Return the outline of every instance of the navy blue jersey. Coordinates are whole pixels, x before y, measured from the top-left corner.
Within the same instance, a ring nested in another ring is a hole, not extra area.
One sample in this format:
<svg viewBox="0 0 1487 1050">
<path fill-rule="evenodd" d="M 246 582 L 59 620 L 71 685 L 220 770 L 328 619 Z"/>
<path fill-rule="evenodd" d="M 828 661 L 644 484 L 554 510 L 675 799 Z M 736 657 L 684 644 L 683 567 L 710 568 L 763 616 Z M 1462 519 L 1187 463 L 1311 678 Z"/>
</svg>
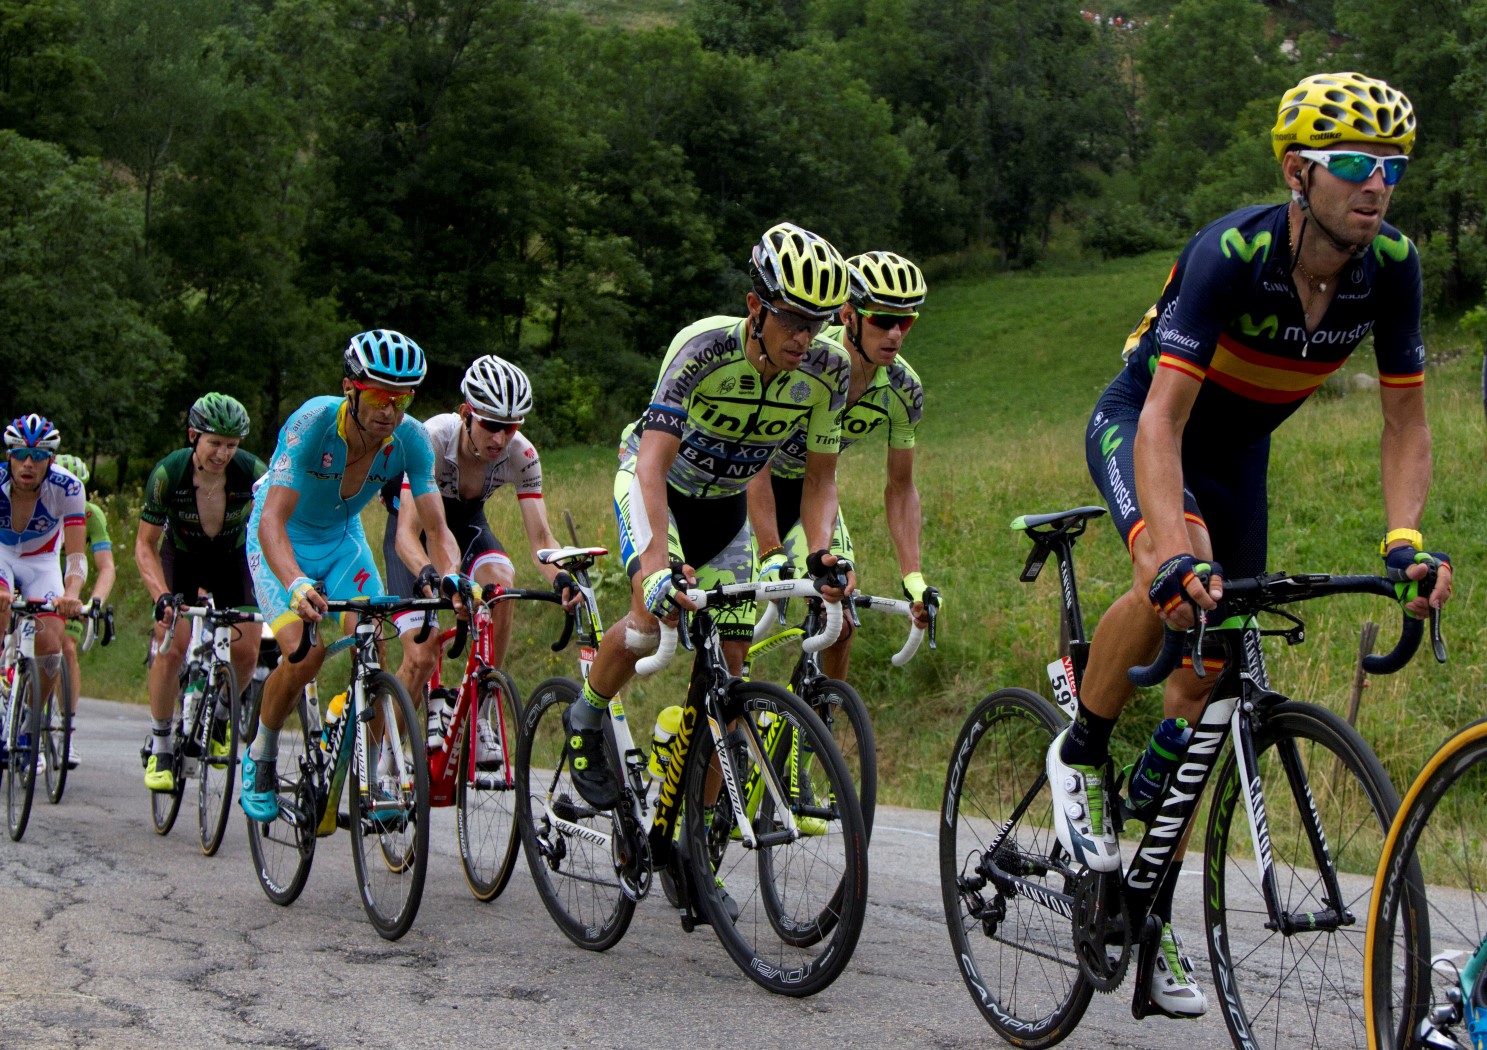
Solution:
<svg viewBox="0 0 1487 1050">
<path fill-rule="evenodd" d="M 1174 369 L 1202 383 L 1183 440 L 1246 447 L 1273 432 L 1372 333 L 1380 383 L 1394 388 L 1423 384 L 1424 347 L 1421 332 L 1422 277 L 1418 253 L 1408 238 L 1385 223 L 1369 248 L 1338 271 L 1334 296 L 1317 328 L 1308 334 L 1301 300 L 1292 281 L 1286 205 L 1242 208 L 1199 230 L 1182 251 L 1158 301 L 1128 338 L 1124 352 L 1128 376 L 1147 391 L 1158 366 Z"/>
</svg>

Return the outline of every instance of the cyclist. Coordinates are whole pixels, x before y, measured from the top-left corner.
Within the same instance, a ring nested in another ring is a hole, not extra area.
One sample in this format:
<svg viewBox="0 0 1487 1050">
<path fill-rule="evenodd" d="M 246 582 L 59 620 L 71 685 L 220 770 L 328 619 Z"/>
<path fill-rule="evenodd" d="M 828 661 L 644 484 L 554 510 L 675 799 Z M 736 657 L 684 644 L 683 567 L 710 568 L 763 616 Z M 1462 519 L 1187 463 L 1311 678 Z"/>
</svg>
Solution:
<svg viewBox="0 0 1487 1050">
<path fill-rule="evenodd" d="M 434 449 L 434 474 L 442 501 L 445 520 L 462 552 L 460 571 L 482 585 L 513 586 L 515 568 L 485 517 L 485 502 L 503 485 L 514 489 L 534 562 L 571 609 L 582 597 L 568 573 L 537 561 L 536 551 L 559 546 L 549 527 L 542 491 L 542 472 L 537 449 L 519 429 L 533 405 L 529 378 L 514 365 L 492 354 L 474 360 L 460 383 L 464 401 L 456 410 L 423 421 Z M 400 496 L 409 484 L 403 478 L 383 488 L 389 511 L 384 538 L 384 557 L 391 594 L 412 595 L 436 582 L 417 515 L 399 514 Z M 398 674 L 413 696 L 422 694 L 440 653 L 436 632 L 421 644 L 414 641 L 425 617 L 412 611 L 396 618 L 406 654 Z M 494 666 L 501 667 L 508 648 L 512 621 L 512 603 L 502 601 L 492 608 Z M 477 765 L 484 769 L 500 758 L 489 721 L 479 717 L 477 724 Z M 427 708 L 429 747 L 442 747 L 444 698 L 431 696 Z"/>
<path fill-rule="evenodd" d="M 938 602 L 938 590 L 927 586 L 920 565 L 921 500 L 913 476 L 916 431 L 923 412 L 923 390 L 919 377 L 899 352 L 928 292 L 922 271 L 912 262 L 891 252 L 875 251 L 849 258 L 850 299 L 840 310 L 840 326 L 826 329 L 823 335 L 850 348 L 851 374 L 841 437 L 842 451 L 886 425 L 887 452 L 886 519 L 898 558 L 905 594 L 914 603 L 912 613 L 916 625 L 928 626 L 925 601 Z M 806 552 L 800 517 L 806 434 L 798 428 L 774 455 L 768 472 L 761 472 L 749 485 L 749 502 L 761 578 L 772 578 L 786 566 L 802 574 Z M 848 616 L 840 639 L 823 654 L 823 669 L 830 678 L 846 678 L 853 630 Z M 838 511 L 832 539 L 832 553 L 855 562 L 852 541 L 842 515 Z"/>
<path fill-rule="evenodd" d="M 1407 610 L 1418 617 L 1450 596 L 1451 572 L 1444 555 L 1424 553 L 1419 528 L 1431 471 L 1431 441 L 1424 405 L 1420 262 L 1412 242 L 1383 220 L 1417 130 L 1409 99 L 1385 83 L 1352 72 L 1309 76 L 1283 95 L 1272 134 L 1273 148 L 1292 198 L 1288 204 L 1242 208 L 1200 230 L 1182 251 L 1157 304 L 1145 316 L 1125 344 L 1126 366 L 1098 400 L 1085 437 L 1089 467 L 1134 560 L 1134 583 L 1097 626 L 1075 721 L 1052 744 L 1047 763 L 1059 838 L 1075 859 L 1096 870 L 1116 870 L 1121 862 L 1105 772 L 1111 728 L 1133 690 L 1125 671 L 1154 658 L 1165 626 L 1184 630 L 1195 622 L 1191 603 L 1211 611 L 1223 594 L 1222 576 L 1255 577 L 1266 569 L 1266 477 L 1270 435 L 1371 333 L 1380 379 L 1383 426 L 1381 445 L 1385 537 L 1380 550 Z M 1153 997 L 1155 1007 L 1177 1017 L 1201 1015 L 1207 1003 L 1169 922 L 1178 864 L 1156 900 L 1165 925 Z M 1187 665 L 1168 681 L 1165 713 L 1197 722 L 1208 686 Z M 1433 560 L 1442 566 L 1434 592 L 1420 595 L 1414 585 Z"/>
<path fill-rule="evenodd" d="M 354 335 L 343 352 L 342 397 L 313 397 L 292 414 L 281 429 L 268 472 L 257 485 L 248 532 L 248 559 L 258 603 L 284 653 L 297 651 L 305 624 L 320 621 L 328 606 L 314 582 L 323 580 L 327 597 L 342 600 L 383 595 L 382 582 L 361 524 L 360 511 L 381 487 L 407 475 L 413 502 L 446 582 L 460 586 L 458 548 L 443 519 L 443 509 L 433 477 L 433 452 L 423 425 L 405 413 L 426 373 L 425 354 L 413 340 L 396 331 L 377 329 Z M 299 663 L 281 662 L 263 683 L 259 730 L 244 758 L 240 804 L 251 819 L 266 822 L 278 817 L 276 766 L 279 733 L 295 698 L 316 675 L 326 655 L 323 639 Z"/>
<path fill-rule="evenodd" d="M 79 479 L 56 467 L 54 460 L 62 439 L 59 430 L 47 419 L 35 413 L 15 418 L 3 431 L 7 455 L 0 469 L 0 638 L 9 630 L 11 604 L 17 594 L 31 600 L 52 602 L 55 612 L 38 616 L 35 644 L 44 696 L 54 685 L 65 618 L 80 614 L 82 606 L 79 596 L 86 579 L 84 489 Z M 65 571 L 55 554 L 60 544 L 65 554 Z"/>
<path fill-rule="evenodd" d="M 666 615 L 668 596 L 687 606 L 676 564 L 695 567 L 695 581 L 704 587 L 753 579 L 753 561 L 747 529 L 747 485 L 799 424 L 806 428 L 806 449 L 801 504 L 814 576 L 837 560 L 827 552 L 836 511 L 835 466 L 850 366 L 839 346 L 818 337 L 830 314 L 846 300 L 848 281 L 846 262 L 825 239 L 790 223 L 781 223 L 768 230 L 752 253 L 746 318 L 711 316 L 684 329 L 670 342 L 649 407 L 623 434 L 614 492 L 622 558 L 632 582 L 632 609 L 605 634 L 581 696 L 564 714 L 573 779 L 584 799 L 597 808 L 611 808 L 618 800 L 617 779 L 604 757 L 600 719 L 610 700 L 633 675 L 636 660 L 658 648 L 658 615 Z M 752 631 L 744 609 L 733 609 L 716 615 L 731 671 L 739 674 Z M 842 590 L 828 587 L 827 597 L 840 601 Z"/>
<path fill-rule="evenodd" d="M 172 452 L 156 464 L 147 480 L 135 546 L 135 561 L 146 591 L 154 598 L 155 640 L 161 644 L 176 612 L 168 599 L 179 593 L 189 603 L 208 593 L 217 606 L 249 608 L 255 604 L 245 544 L 255 482 L 267 471 L 264 463 L 239 445 L 250 432 L 250 418 L 244 406 L 232 396 L 210 391 L 196 400 L 188 411 L 187 446 Z M 147 677 L 152 726 L 151 753 L 146 761 L 144 782 L 152 791 L 174 791 L 172 726 L 181 669 L 191 634 L 183 623 L 175 630 L 169 648 L 159 645 Z M 250 680 L 258 651 L 258 637 L 246 630 L 233 640 L 231 661 L 240 687 Z"/>
<path fill-rule="evenodd" d="M 90 602 L 107 603 L 116 578 L 116 570 L 106 516 L 101 508 L 87 497 L 86 486 L 90 479 L 90 471 L 85 462 L 77 456 L 62 453 L 56 457 L 56 466 L 77 478 L 84 487 L 85 511 L 85 540 L 97 573 L 90 597 Z M 63 652 L 71 677 L 71 690 L 68 699 L 69 710 L 74 714 L 74 728 L 68 751 L 68 769 L 76 769 L 80 764 L 76 727 L 76 714 L 81 680 L 77 649 L 78 641 L 85 635 L 83 622 L 74 620 L 66 623 L 62 640 Z"/>
</svg>

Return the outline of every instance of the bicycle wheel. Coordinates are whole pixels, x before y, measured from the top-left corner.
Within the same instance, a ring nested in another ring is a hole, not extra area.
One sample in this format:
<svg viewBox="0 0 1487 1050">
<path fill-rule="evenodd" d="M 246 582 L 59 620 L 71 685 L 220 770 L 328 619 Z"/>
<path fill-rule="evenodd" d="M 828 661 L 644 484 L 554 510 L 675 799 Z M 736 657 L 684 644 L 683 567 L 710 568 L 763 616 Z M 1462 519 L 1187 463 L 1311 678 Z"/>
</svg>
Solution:
<svg viewBox="0 0 1487 1050">
<path fill-rule="evenodd" d="M 1205 924 L 1215 987 L 1224 991 L 1223 1014 L 1236 1046 L 1366 1047 L 1366 1026 L 1363 1013 L 1364 926 L 1371 896 L 1372 880 L 1398 800 L 1389 778 L 1365 741 L 1338 715 L 1308 703 L 1282 702 L 1264 712 L 1254 736 L 1259 784 L 1264 796 L 1268 827 L 1251 834 L 1239 793 L 1254 791 L 1253 782 L 1241 784 L 1233 751 L 1223 762 L 1211 797 L 1203 863 Z M 1273 866 L 1280 910 L 1294 923 L 1291 933 L 1272 928 L 1254 858 L 1257 840 Z M 1334 869 L 1342 900 L 1331 900 L 1319 869 L 1316 849 L 1303 824 L 1302 813 L 1313 813 Z M 1341 922 L 1325 922 L 1326 916 L 1341 914 Z"/>
<path fill-rule="evenodd" d="M 36 728 L 40 721 L 34 662 L 23 658 L 17 665 L 12 683 L 7 725 L 8 770 L 7 785 L 7 811 L 9 836 L 15 841 L 20 841 L 28 823 L 34 794 L 36 757 L 38 753 Z"/>
<path fill-rule="evenodd" d="M 202 755 L 198 768 L 198 826 L 200 846 L 204 855 L 213 856 L 221 844 L 231 806 L 235 778 L 237 774 L 238 728 L 237 706 L 238 700 L 235 673 L 230 664 L 216 664 L 217 686 L 204 696 Z"/>
<path fill-rule="evenodd" d="M 1481 800 L 1487 796 L 1487 719 L 1462 728 L 1434 754 L 1411 786 L 1389 833 L 1376 875 L 1368 922 L 1365 1009 L 1373 1045 L 1385 1050 L 1412 1045 L 1406 1039 L 1425 1019 L 1451 1045 L 1471 1046 L 1459 1006 L 1451 1003 L 1451 989 L 1463 993 L 1457 1002 L 1473 1002 L 1471 981 L 1463 991 L 1461 974 L 1487 937 L 1487 836 Z"/>
<path fill-rule="evenodd" d="M 476 709 L 463 737 L 457 780 L 456 819 L 458 844 L 467 883 L 477 900 L 490 901 L 500 894 L 509 880 L 520 847 L 516 817 L 516 757 L 521 707 L 516 687 L 506 672 L 498 672 L 480 685 Z M 476 768 L 477 738 L 475 718 L 488 727 L 497 757 L 482 764 L 487 768 Z"/>
<path fill-rule="evenodd" d="M 305 696 L 302 692 L 296 699 L 281 729 L 276 767 L 280 816 L 265 824 L 246 816 L 249 845 L 257 877 L 266 895 L 276 904 L 287 906 L 300 896 L 308 877 L 314 856 L 319 808 L 317 804 L 318 787 L 312 768 L 311 747 L 318 748 L 318 740 L 312 740 L 309 728 L 313 723 Z"/>
<path fill-rule="evenodd" d="M 1070 859 L 1058 844 L 1045 768 L 1048 748 L 1067 721 L 1043 697 L 1021 688 L 1007 688 L 984 697 L 967 718 L 954 745 L 945 783 L 939 846 L 942 898 L 953 952 L 968 990 L 984 1018 L 1003 1038 L 1021 1047 L 1048 1047 L 1065 1038 L 1086 1011 L 1094 991 L 1078 967 L 1068 918 L 1045 903 L 1050 895 L 1070 892 Z"/>
<path fill-rule="evenodd" d="M 710 733 L 698 733 L 687 761 L 683 837 L 702 909 L 728 954 L 745 974 L 770 992 L 800 997 L 828 988 L 850 961 L 864 921 L 868 877 L 866 836 L 854 786 L 825 726 L 803 701 L 787 691 L 762 682 L 733 682 L 725 714 L 731 721 L 725 752 L 741 788 L 770 761 L 759 716 L 780 721 L 808 760 L 796 764 L 796 782 L 777 777 L 784 794 L 764 788 L 752 826 L 758 842 L 750 849 L 731 838 L 737 820 L 726 789 L 708 801 L 705 786 L 716 749 Z M 798 834 L 790 841 L 783 806 L 787 806 Z M 811 791 L 796 790 L 808 779 Z"/>
<path fill-rule="evenodd" d="M 626 895 L 617 876 L 610 843 L 620 828 L 610 812 L 597 812 L 586 805 L 571 780 L 564 753 L 566 735 L 561 719 L 568 705 L 580 696 L 581 686 L 569 678 L 550 678 L 539 685 L 524 708 L 517 752 L 517 820 L 526 857 L 540 897 L 558 927 L 578 946 L 595 951 L 607 950 L 623 937 L 633 916 L 636 902 Z"/>
<path fill-rule="evenodd" d="M 66 786 L 73 719 L 72 713 L 68 709 L 67 699 L 71 692 L 71 675 L 65 659 L 58 659 L 58 672 L 54 679 L 53 687 L 42 701 L 41 727 L 47 796 L 51 804 L 60 802 Z"/>
<path fill-rule="evenodd" d="M 367 677 L 363 696 L 372 721 L 348 725 L 348 731 L 366 731 L 369 770 L 363 770 L 353 757 L 350 804 L 353 859 L 362 903 L 375 929 L 384 939 L 397 940 L 411 927 L 419 907 L 428 865 L 429 783 L 422 721 L 403 685 L 389 672 L 379 671 Z"/>
<path fill-rule="evenodd" d="M 842 681 L 827 679 L 810 689 L 804 699 L 827 727 L 847 768 L 848 773 L 857 789 L 858 799 L 866 833 L 870 840 L 876 805 L 877 771 L 875 738 L 865 703 L 853 687 Z"/>
</svg>

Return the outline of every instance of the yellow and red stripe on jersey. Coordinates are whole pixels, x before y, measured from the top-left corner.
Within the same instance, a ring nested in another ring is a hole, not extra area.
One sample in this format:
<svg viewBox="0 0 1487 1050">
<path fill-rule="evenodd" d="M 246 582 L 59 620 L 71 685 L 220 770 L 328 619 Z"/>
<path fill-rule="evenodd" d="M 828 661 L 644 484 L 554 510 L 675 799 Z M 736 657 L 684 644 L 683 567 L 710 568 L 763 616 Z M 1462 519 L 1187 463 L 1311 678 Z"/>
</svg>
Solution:
<svg viewBox="0 0 1487 1050">
<path fill-rule="evenodd" d="M 1187 375 L 1200 383 L 1204 381 L 1205 371 L 1202 367 L 1185 359 L 1164 353 L 1158 358 L 1158 367 L 1168 368 Z"/>
<path fill-rule="evenodd" d="M 1251 400 L 1274 404 L 1285 404 L 1302 400 L 1320 387 L 1327 377 L 1341 367 L 1343 360 L 1327 361 L 1290 358 L 1261 352 L 1243 345 L 1227 335 L 1221 335 L 1208 371 L 1209 378 L 1224 389 Z"/>
<path fill-rule="evenodd" d="M 1379 381 L 1382 387 L 1401 388 L 1423 385 L 1424 379 L 1423 372 L 1401 375 L 1379 374 Z"/>
<path fill-rule="evenodd" d="M 1146 519 L 1142 517 L 1133 525 L 1127 540 L 1128 552 L 1134 561 L 1135 556 L 1134 545 L 1137 538 L 1145 529 L 1147 525 Z M 1205 520 L 1198 514 L 1184 510 L 1185 521 L 1191 525 L 1195 525 L 1200 528 L 1206 533 L 1208 531 Z"/>
</svg>

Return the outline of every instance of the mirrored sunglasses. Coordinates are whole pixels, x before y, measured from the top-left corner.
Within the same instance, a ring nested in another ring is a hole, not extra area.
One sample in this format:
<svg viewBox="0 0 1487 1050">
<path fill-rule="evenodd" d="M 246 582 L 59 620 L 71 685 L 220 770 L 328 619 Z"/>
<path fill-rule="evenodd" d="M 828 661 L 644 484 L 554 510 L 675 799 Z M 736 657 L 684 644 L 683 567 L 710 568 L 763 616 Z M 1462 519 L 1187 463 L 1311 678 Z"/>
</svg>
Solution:
<svg viewBox="0 0 1487 1050">
<path fill-rule="evenodd" d="M 858 313 L 872 326 L 881 330 L 889 331 L 900 327 L 905 333 L 912 327 L 919 317 L 917 310 L 906 313 L 879 311 L 873 311 L 858 309 Z"/>
<path fill-rule="evenodd" d="M 47 450 L 39 448 L 12 448 L 8 450 L 9 456 L 18 460 L 44 461 L 52 457 L 53 453 Z"/>
<path fill-rule="evenodd" d="M 373 386 L 352 379 L 352 385 L 360 394 L 365 403 L 375 410 L 390 407 L 399 412 L 405 412 L 414 399 L 416 391 L 396 391 Z"/>
<path fill-rule="evenodd" d="M 1345 151 L 1299 150 L 1300 156 L 1323 165 L 1329 173 L 1351 183 L 1364 183 L 1376 172 L 1381 172 L 1385 185 L 1391 186 L 1398 183 L 1405 173 L 1409 159 L 1408 155 L 1399 155 L 1382 157 L 1362 152 Z"/>
<path fill-rule="evenodd" d="M 474 421 L 481 429 L 491 433 L 501 433 L 514 434 L 521 426 L 521 421 L 503 421 L 487 419 L 477 416 L 473 416 Z"/>
</svg>

